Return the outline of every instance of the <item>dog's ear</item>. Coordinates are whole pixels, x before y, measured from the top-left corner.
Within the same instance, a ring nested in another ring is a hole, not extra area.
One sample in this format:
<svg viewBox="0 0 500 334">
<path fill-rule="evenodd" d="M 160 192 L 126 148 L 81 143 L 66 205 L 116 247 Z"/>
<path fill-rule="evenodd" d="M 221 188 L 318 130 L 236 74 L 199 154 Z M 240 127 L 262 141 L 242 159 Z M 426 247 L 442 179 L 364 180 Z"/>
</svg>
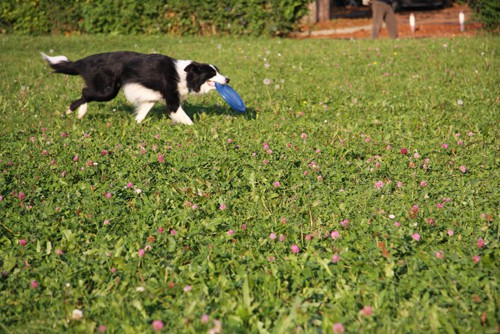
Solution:
<svg viewBox="0 0 500 334">
<path fill-rule="evenodd" d="M 200 69 L 199 64 L 193 62 L 186 66 L 184 70 L 187 73 L 200 73 Z"/>
</svg>

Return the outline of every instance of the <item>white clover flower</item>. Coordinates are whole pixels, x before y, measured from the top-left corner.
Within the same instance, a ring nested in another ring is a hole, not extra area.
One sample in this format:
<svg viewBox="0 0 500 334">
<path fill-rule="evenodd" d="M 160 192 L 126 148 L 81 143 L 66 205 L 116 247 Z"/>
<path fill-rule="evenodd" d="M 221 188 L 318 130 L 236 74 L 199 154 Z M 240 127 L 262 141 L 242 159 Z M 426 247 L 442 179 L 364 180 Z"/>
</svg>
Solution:
<svg viewBox="0 0 500 334">
<path fill-rule="evenodd" d="M 78 309 L 74 309 L 72 312 L 72 320 L 81 320 L 83 317 L 83 313 L 82 311 Z"/>
</svg>

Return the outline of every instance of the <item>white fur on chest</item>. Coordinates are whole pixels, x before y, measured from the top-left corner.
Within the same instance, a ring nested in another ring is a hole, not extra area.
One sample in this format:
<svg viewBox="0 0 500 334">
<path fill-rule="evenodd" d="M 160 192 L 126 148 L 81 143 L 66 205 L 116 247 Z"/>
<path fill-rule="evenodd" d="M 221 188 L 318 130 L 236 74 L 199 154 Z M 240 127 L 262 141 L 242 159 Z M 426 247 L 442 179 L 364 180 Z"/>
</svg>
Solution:
<svg viewBox="0 0 500 334">
<path fill-rule="evenodd" d="M 182 98 L 186 98 L 189 92 L 186 79 L 187 74 L 184 70 L 188 65 L 192 63 L 192 61 L 190 60 L 177 60 L 175 64 L 176 65 L 176 69 L 179 76 L 178 91 L 180 95 Z"/>
</svg>

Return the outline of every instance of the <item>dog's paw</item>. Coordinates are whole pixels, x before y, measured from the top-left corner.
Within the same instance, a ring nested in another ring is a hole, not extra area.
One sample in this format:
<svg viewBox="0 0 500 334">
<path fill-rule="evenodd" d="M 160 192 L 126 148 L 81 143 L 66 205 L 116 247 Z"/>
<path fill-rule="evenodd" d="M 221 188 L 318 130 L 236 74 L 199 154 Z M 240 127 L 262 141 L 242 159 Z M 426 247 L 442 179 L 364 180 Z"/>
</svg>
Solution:
<svg viewBox="0 0 500 334">
<path fill-rule="evenodd" d="M 78 119 L 82 119 L 85 115 L 87 112 L 87 103 L 86 103 L 84 104 L 83 104 L 79 107 L 78 112 Z"/>
<path fill-rule="evenodd" d="M 170 118 L 176 123 L 178 123 L 188 125 L 192 125 L 194 124 L 190 117 L 186 114 L 182 108 L 179 108 L 177 111 L 170 114 Z"/>
<path fill-rule="evenodd" d="M 173 123 L 175 124 L 179 123 L 178 124 L 188 125 L 192 125 L 195 123 L 190 119 L 176 119 L 172 117 L 171 118 Z"/>
<path fill-rule="evenodd" d="M 66 115 L 67 113 L 68 115 L 72 113 L 72 110 L 68 107 L 66 111 Z"/>
<path fill-rule="evenodd" d="M 191 121 L 190 123 L 186 122 L 178 122 L 174 120 L 172 120 L 172 124 L 175 125 L 175 124 L 190 125 L 188 126 L 194 125 L 194 122 Z"/>
</svg>

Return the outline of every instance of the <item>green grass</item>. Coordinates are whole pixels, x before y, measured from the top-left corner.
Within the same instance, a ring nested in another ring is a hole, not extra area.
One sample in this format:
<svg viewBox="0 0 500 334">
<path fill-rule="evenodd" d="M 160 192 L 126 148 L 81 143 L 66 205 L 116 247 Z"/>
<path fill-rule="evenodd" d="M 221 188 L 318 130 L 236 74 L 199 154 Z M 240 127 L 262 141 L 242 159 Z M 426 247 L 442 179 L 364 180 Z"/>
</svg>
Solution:
<svg viewBox="0 0 500 334">
<path fill-rule="evenodd" d="M 36 38 L 3 36 L 0 40 L 0 262 L 0 333 L 95 333 L 103 325 L 108 333 L 151 333 L 153 320 L 162 320 L 166 333 L 203 333 L 221 328 L 223 333 L 332 333 L 334 324 L 342 323 L 347 333 L 494 333 L 499 331 L 499 183 L 500 39 L 492 37 L 441 39 L 359 41 L 148 37 L 46 37 Z M 184 109 L 195 119 L 195 126 L 172 125 L 159 104 L 140 125 L 135 124 L 131 108 L 122 96 L 108 103 L 92 103 L 84 120 L 65 114 L 67 104 L 78 97 L 83 84 L 79 78 L 52 74 L 37 52 L 65 55 L 72 59 L 110 50 L 153 52 L 217 64 L 249 107 L 243 115 L 231 111 L 217 93 L 187 99 Z M 81 320 L 71 319 L 75 309 L 83 311 Z M 373 308 L 371 316 L 359 312 L 366 306 Z M 339 231 L 339 239 L 331 238 L 332 231 Z M 301 249 L 292 253 L 293 244 Z"/>
</svg>

